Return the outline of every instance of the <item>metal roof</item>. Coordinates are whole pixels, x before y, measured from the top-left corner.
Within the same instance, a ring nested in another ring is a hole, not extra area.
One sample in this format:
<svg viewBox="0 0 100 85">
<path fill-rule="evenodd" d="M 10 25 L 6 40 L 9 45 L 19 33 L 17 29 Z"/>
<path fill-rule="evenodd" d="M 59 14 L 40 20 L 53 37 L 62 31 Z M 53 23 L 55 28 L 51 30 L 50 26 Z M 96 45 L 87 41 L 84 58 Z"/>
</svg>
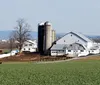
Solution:
<svg viewBox="0 0 100 85">
<path fill-rule="evenodd" d="M 82 40 L 86 42 L 94 42 L 86 36 L 80 33 L 74 32 L 70 32 L 68 33 L 65 34 L 65 35 L 55 41 L 58 41 L 59 40 L 70 33 L 74 35 L 81 39 Z"/>
<path fill-rule="evenodd" d="M 54 49 L 59 50 L 64 50 L 64 47 L 68 46 L 64 44 L 54 44 L 51 48 L 51 50 L 56 50 Z"/>
<path fill-rule="evenodd" d="M 24 43 L 28 42 L 33 44 L 37 44 L 35 40 L 34 41 L 30 40 L 25 41 Z"/>
<path fill-rule="evenodd" d="M 88 38 L 88 37 L 81 33 L 75 32 L 70 32 L 73 34 L 81 38 L 82 39 L 83 39 L 88 42 L 92 42 L 92 40 Z"/>
<path fill-rule="evenodd" d="M 74 43 L 72 44 L 65 44 L 67 45 L 63 44 L 56 44 L 51 47 L 51 50 L 62 50 L 66 49 L 71 50 L 79 50 L 77 49 L 82 50 L 86 49 L 84 46 L 78 43 Z"/>
</svg>

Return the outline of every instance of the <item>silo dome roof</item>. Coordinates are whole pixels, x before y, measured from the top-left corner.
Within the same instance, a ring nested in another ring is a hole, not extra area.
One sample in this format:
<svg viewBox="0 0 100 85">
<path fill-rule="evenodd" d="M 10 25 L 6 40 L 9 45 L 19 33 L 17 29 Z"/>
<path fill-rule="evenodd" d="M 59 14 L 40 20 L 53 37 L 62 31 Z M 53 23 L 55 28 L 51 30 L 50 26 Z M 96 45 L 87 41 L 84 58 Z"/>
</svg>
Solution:
<svg viewBox="0 0 100 85">
<path fill-rule="evenodd" d="M 40 26 L 44 25 L 43 21 L 42 23 L 39 23 Z"/>
<path fill-rule="evenodd" d="M 48 20 L 47 22 L 46 20 L 45 25 L 51 25 L 51 24 Z"/>
</svg>

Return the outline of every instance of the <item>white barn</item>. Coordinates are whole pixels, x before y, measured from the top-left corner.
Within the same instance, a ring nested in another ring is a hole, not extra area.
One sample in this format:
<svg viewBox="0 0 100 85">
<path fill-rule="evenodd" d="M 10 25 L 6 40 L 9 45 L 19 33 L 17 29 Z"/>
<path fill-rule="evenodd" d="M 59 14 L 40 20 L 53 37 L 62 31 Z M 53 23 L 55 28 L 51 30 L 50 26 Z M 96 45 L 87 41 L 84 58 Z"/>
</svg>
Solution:
<svg viewBox="0 0 100 85">
<path fill-rule="evenodd" d="M 85 47 L 78 43 L 74 43 L 72 44 L 65 44 L 67 45 L 63 44 L 57 44 L 53 45 L 53 47 L 51 49 L 51 56 L 61 56 L 66 55 L 70 57 L 71 57 L 75 56 L 73 57 L 78 56 L 85 56 L 89 54 L 89 52 Z"/>
<path fill-rule="evenodd" d="M 78 43 L 83 45 L 89 49 L 92 47 L 93 47 L 94 42 L 90 39 L 83 35 L 84 34 L 74 32 L 70 32 L 66 34 L 62 37 L 56 41 L 56 44 L 67 44 Z"/>
<path fill-rule="evenodd" d="M 58 51 L 59 49 L 58 47 L 60 46 L 61 49 L 59 50 L 63 49 L 61 50 L 65 53 L 62 54 L 67 54 L 81 56 L 85 56 L 89 54 L 90 52 L 93 53 L 93 52 L 98 53 L 99 53 L 98 50 L 98 48 L 95 48 L 94 51 L 93 51 L 91 52 L 92 47 L 93 49 L 95 45 L 94 46 L 95 42 L 88 38 L 84 35 L 80 33 L 72 32 L 70 32 L 66 34 L 62 37 L 56 41 L 54 43 L 52 47 L 51 48 L 51 56 L 57 55 L 55 54 L 54 53 L 54 49 L 56 52 L 56 47 Z M 62 48 L 66 47 L 66 50 Z M 56 53 L 59 54 L 58 52 Z"/>
<path fill-rule="evenodd" d="M 36 40 L 32 41 L 33 40 L 28 40 L 24 42 L 23 46 L 21 51 L 24 52 L 36 52 L 37 48 L 37 44 Z"/>
</svg>

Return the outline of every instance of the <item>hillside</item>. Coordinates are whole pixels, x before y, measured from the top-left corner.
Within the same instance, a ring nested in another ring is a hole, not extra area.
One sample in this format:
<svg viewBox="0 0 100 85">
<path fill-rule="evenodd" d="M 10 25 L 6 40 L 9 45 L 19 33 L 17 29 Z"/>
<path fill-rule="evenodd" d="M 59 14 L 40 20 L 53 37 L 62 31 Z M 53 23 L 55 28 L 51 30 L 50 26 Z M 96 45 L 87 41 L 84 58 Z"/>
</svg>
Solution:
<svg viewBox="0 0 100 85">
<path fill-rule="evenodd" d="M 9 36 L 12 31 L 13 30 L 8 30 L 4 31 L 0 31 L 0 40 L 5 39 L 9 39 Z M 32 39 L 37 39 L 37 34 L 39 34 L 35 31 L 31 31 L 33 32 L 30 32 Z M 100 38 L 100 35 L 86 35 L 87 37 L 95 39 Z M 56 34 L 57 38 L 59 38 L 65 35 L 67 33 L 58 33 Z"/>
<path fill-rule="evenodd" d="M 4 31 L 0 31 L 0 40 L 7 39 L 9 39 L 10 33 L 13 31 L 11 30 L 8 30 Z M 32 39 L 36 39 L 37 37 L 37 32 L 33 31 L 31 32 L 30 32 Z"/>
</svg>

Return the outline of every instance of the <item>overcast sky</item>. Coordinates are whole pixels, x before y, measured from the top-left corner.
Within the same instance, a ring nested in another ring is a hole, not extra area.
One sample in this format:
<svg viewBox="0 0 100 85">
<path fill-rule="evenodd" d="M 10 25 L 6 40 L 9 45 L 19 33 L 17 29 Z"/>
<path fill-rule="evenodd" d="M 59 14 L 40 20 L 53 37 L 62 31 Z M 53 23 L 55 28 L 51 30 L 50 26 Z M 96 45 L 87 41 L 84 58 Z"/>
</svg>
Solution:
<svg viewBox="0 0 100 85">
<path fill-rule="evenodd" d="M 0 30 L 9 30 L 13 29 L 16 25 L 16 20 L 20 18 L 26 18 L 24 19 L 31 25 L 32 29 L 32 30 L 37 31 L 37 25 L 39 22 L 50 21 L 52 23 L 52 27 L 57 31 L 55 32 L 62 33 L 66 33 L 70 31 L 75 31 L 80 32 L 84 34 L 100 35 L 100 0 L 0 0 Z"/>
</svg>

